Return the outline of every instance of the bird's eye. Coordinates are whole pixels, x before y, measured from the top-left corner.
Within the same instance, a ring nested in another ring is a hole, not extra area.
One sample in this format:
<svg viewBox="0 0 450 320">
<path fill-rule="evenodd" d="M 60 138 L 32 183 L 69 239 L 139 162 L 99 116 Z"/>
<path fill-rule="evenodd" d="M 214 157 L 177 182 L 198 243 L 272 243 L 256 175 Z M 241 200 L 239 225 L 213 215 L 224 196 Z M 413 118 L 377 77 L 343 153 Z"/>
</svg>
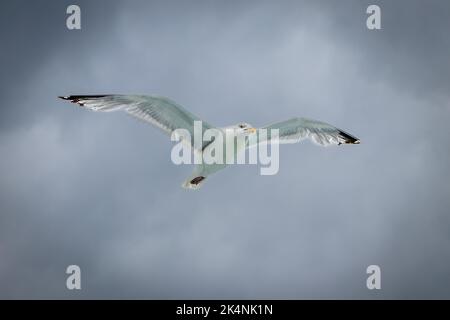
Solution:
<svg viewBox="0 0 450 320">
<path fill-rule="evenodd" d="M 240 124 L 239 127 L 240 128 L 244 128 L 247 127 L 243 124 Z"/>
</svg>

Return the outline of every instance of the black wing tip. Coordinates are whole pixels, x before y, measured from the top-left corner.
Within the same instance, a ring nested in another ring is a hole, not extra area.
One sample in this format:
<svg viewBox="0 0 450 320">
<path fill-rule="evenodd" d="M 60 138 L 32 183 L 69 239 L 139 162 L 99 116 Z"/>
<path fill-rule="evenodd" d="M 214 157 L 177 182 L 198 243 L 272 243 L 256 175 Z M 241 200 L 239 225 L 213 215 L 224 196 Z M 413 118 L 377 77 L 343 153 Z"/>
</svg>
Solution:
<svg viewBox="0 0 450 320">
<path fill-rule="evenodd" d="M 105 95 L 78 95 L 62 96 L 58 96 L 58 98 L 65 100 L 73 101 L 89 99 L 101 98 L 109 96 L 111 96 L 107 94 L 103 94 Z"/>
<path fill-rule="evenodd" d="M 84 106 L 84 103 L 80 102 L 82 100 L 87 100 L 99 98 L 103 98 L 112 95 L 71 95 L 69 96 L 58 96 L 58 98 L 72 102 L 72 103 L 76 103 L 81 106 Z"/>
<path fill-rule="evenodd" d="M 357 138 L 343 131 L 339 131 L 339 135 L 344 139 L 344 144 L 360 144 L 360 139 Z M 339 145 L 341 144 L 343 143 L 339 143 Z"/>
</svg>

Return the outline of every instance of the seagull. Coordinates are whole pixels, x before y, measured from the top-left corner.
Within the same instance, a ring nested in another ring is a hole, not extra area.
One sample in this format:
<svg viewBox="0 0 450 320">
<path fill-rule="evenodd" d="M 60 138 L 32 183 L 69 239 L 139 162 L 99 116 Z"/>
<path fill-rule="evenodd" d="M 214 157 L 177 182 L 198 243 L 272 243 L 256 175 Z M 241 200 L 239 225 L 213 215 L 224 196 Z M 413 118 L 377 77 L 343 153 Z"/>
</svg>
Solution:
<svg viewBox="0 0 450 320">
<path fill-rule="evenodd" d="M 242 135 L 246 137 L 255 133 L 258 129 L 245 122 L 222 128 L 217 128 L 202 120 L 175 102 L 166 97 L 151 95 L 124 95 L 108 94 L 106 95 L 81 95 L 59 96 L 61 99 L 69 101 L 89 110 L 102 112 L 123 111 L 160 129 L 170 136 L 176 129 L 185 129 L 190 133 L 191 141 L 186 141 L 193 147 L 193 151 L 202 154 L 211 146 L 212 141 L 205 141 L 199 146 L 194 145 L 194 121 L 201 121 L 202 132 L 208 129 L 217 129 L 223 132 L 230 129 L 236 137 Z M 265 126 L 259 129 L 279 129 L 279 137 L 276 142 L 282 144 L 297 143 L 305 139 L 310 139 L 315 143 L 322 146 L 349 144 L 359 144 L 360 140 L 342 130 L 323 122 L 301 117 L 296 117 L 285 121 L 278 122 Z M 187 189 L 198 189 L 210 175 L 226 167 L 226 164 L 203 164 L 196 164 L 193 174 L 181 186 Z M 246 141 L 245 148 L 251 148 L 254 144 L 273 143 L 269 134 L 265 139 L 260 138 L 253 144 Z"/>
</svg>

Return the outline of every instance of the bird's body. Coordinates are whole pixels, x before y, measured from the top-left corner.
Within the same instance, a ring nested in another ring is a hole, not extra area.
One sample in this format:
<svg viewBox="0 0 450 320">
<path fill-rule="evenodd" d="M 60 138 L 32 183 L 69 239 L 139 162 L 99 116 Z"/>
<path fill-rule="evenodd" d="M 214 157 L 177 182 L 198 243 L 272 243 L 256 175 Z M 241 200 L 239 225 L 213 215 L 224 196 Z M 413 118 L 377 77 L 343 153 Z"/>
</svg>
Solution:
<svg viewBox="0 0 450 320">
<path fill-rule="evenodd" d="M 234 156 L 248 148 L 264 143 L 295 143 L 307 138 L 322 146 L 348 144 L 359 144 L 360 140 L 337 128 L 323 122 L 302 118 L 293 118 L 286 121 L 276 123 L 260 128 L 268 130 L 266 136 L 257 135 L 256 139 L 248 139 L 249 135 L 258 131 L 246 122 L 223 128 L 217 128 L 202 120 L 168 98 L 157 96 L 135 95 L 74 95 L 59 97 L 91 110 L 107 112 L 122 110 L 133 116 L 145 121 L 157 127 L 170 136 L 178 129 L 185 129 L 189 134 L 189 138 L 185 138 L 185 142 L 191 145 L 194 151 L 202 157 L 205 153 L 209 153 L 214 146 L 213 141 L 204 141 L 200 144 L 196 144 L 194 140 L 194 123 L 200 121 L 203 132 L 209 129 L 216 129 L 224 134 L 231 131 L 235 140 L 244 135 L 245 144 L 234 143 L 234 148 L 232 153 L 223 152 L 223 158 L 218 163 L 210 164 L 203 163 L 197 164 L 192 175 L 183 183 L 183 187 L 189 189 L 198 189 L 207 177 L 226 167 L 230 156 Z M 271 137 L 271 129 L 277 129 L 278 137 Z"/>
</svg>

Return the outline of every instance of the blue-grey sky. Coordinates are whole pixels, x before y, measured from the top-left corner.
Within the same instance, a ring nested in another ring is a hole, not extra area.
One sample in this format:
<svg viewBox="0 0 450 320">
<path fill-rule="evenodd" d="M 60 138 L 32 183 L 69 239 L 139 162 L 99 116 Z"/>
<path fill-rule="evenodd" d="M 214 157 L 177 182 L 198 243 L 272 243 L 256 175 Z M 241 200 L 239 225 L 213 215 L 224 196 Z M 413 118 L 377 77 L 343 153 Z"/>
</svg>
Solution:
<svg viewBox="0 0 450 320">
<path fill-rule="evenodd" d="M 449 180 L 450 62 L 450 3 L 446 1 L 321 1 L 56 1 L 5 1 L 0 12 L 0 221 L 0 298 L 418 298 L 450 298 L 450 193 Z M 102 93 L 157 94 L 170 97 L 213 125 L 222 126 L 244 121 L 258 126 L 300 115 L 329 122 L 361 138 L 362 145 L 322 148 L 309 143 L 280 146 L 280 172 L 274 176 L 260 176 L 258 166 L 233 166 L 210 178 L 197 193 L 179 187 L 193 168 L 173 165 L 170 159 L 171 142 L 153 127 L 120 113 L 91 113 L 57 99 L 57 95 Z M 67 291 L 65 268 L 73 263 L 82 267 L 82 291 Z M 366 287 L 366 268 L 373 263 L 382 267 L 382 290 L 369 291 Z M 82 30 L 71 31 L 66 28 L 66 7 L 75 2 L 81 7 Z M 366 8 L 371 3 L 381 6 L 382 30 L 371 31 L 366 28 Z"/>
</svg>

